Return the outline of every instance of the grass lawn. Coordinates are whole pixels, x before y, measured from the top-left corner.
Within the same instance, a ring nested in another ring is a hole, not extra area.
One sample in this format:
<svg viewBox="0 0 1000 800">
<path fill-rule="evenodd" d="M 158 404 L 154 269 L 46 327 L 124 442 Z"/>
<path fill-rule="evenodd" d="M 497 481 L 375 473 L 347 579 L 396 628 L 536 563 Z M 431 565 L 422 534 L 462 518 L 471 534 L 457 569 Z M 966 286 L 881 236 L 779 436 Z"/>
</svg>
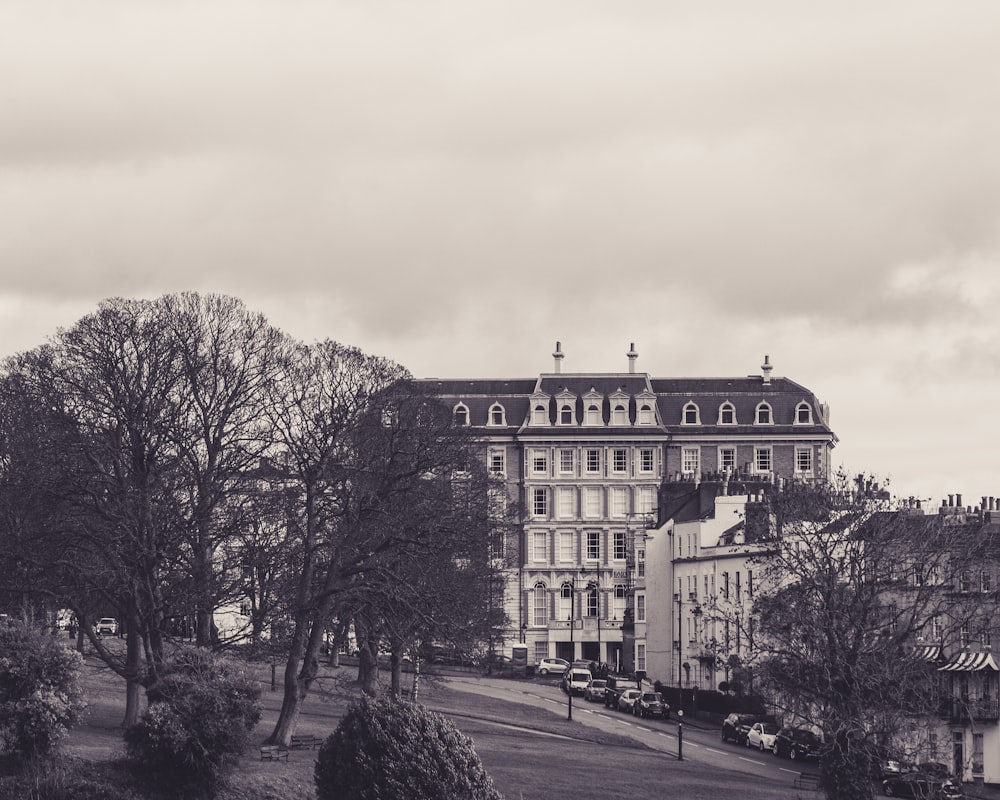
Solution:
<svg viewBox="0 0 1000 800">
<path fill-rule="evenodd" d="M 607 734 L 544 709 L 461 692 L 431 679 L 422 682 L 420 699 L 426 706 L 449 717 L 455 725 L 473 740 L 484 765 L 507 800 L 539 800 L 565 796 L 574 800 L 608 800 L 612 798 L 683 798 L 687 800 L 714 800 L 727 795 L 764 800 L 794 800 L 796 793 L 789 784 L 756 780 L 748 787 L 746 775 L 734 772 L 705 773 L 704 767 L 650 750 L 625 737 Z M 264 713 L 254 735 L 252 748 L 241 760 L 225 790 L 218 796 L 223 800 L 314 800 L 313 767 L 316 751 L 292 750 L 288 762 L 260 762 L 257 747 L 271 732 L 280 707 L 281 691 L 270 692 L 270 668 L 264 665 L 259 672 Z M 70 734 L 66 749 L 82 774 L 91 769 L 106 769 L 122 752 L 120 724 L 124 709 L 123 682 L 91 658 L 86 662 L 85 681 L 90 708 L 86 722 Z M 327 669 L 306 703 L 296 732 L 325 736 L 334 730 L 347 704 L 358 695 L 354 668 Z"/>
</svg>

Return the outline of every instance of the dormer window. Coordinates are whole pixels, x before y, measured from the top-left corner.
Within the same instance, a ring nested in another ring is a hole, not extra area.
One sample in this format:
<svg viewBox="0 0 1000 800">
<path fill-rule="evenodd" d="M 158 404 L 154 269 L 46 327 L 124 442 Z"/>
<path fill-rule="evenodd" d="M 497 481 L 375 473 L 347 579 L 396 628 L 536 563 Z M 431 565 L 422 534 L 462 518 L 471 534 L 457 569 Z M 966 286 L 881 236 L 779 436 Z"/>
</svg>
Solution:
<svg viewBox="0 0 1000 800">
<path fill-rule="evenodd" d="M 602 420 L 600 407 L 596 403 L 592 403 L 587 406 L 585 414 L 585 424 L 589 426 L 597 426 L 602 424 Z"/>
<path fill-rule="evenodd" d="M 504 407 L 500 403 L 496 403 L 489 409 L 489 426 L 505 426 L 506 424 Z"/>
<path fill-rule="evenodd" d="M 642 404 L 638 410 L 638 424 L 643 425 L 650 425 L 654 423 L 654 415 L 652 406 L 648 404 Z"/>
<path fill-rule="evenodd" d="M 469 426 L 469 409 L 462 403 L 458 403 L 453 410 L 453 414 L 454 424 L 457 426 Z"/>
<path fill-rule="evenodd" d="M 548 410 L 546 405 L 542 403 L 538 403 L 533 407 L 532 414 L 532 425 L 547 425 L 549 421 L 548 416 Z"/>
<path fill-rule="evenodd" d="M 567 404 L 561 406 L 559 413 L 559 425 L 573 425 L 575 421 L 574 418 L 574 410 L 572 405 Z"/>
<path fill-rule="evenodd" d="M 771 406 L 766 401 L 762 401 L 756 408 L 755 415 L 755 424 L 760 425 L 769 425 L 773 424 L 773 419 Z"/>
<path fill-rule="evenodd" d="M 807 402 L 803 401 L 796 406 L 795 415 L 795 424 L 801 424 L 808 425 L 813 423 L 812 414 L 812 408 Z"/>
<path fill-rule="evenodd" d="M 627 407 L 623 404 L 620 403 L 615 405 L 612 411 L 612 424 L 618 426 L 624 426 L 629 424 Z"/>
<path fill-rule="evenodd" d="M 682 411 L 682 425 L 699 425 L 700 423 L 699 407 L 693 402 L 688 402 L 684 407 Z"/>
<path fill-rule="evenodd" d="M 735 405 L 728 401 L 721 405 L 719 410 L 718 425 L 735 425 L 737 422 Z"/>
</svg>

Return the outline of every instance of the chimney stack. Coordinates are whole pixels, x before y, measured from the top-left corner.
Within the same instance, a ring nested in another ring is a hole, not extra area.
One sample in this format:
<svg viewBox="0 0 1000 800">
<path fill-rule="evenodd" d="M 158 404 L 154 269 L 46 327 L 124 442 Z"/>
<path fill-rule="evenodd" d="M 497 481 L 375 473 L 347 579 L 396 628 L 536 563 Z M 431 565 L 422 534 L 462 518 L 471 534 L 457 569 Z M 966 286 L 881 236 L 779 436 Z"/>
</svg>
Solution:
<svg viewBox="0 0 1000 800">
<path fill-rule="evenodd" d="M 635 373 L 635 364 L 638 354 L 635 349 L 635 344 L 630 342 L 630 350 L 627 354 L 628 360 L 628 371 L 631 375 Z"/>
<path fill-rule="evenodd" d="M 564 356 L 561 349 L 561 342 L 557 341 L 555 352 L 552 354 L 554 359 L 554 370 L 555 374 L 561 374 L 561 363 Z"/>
<path fill-rule="evenodd" d="M 764 360 L 764 364 L 761 365 L 764 385 L 770 385 L 770 374 L 774 367 L 770 364 L 769 355 L 765 355 Z"/>
</svg>

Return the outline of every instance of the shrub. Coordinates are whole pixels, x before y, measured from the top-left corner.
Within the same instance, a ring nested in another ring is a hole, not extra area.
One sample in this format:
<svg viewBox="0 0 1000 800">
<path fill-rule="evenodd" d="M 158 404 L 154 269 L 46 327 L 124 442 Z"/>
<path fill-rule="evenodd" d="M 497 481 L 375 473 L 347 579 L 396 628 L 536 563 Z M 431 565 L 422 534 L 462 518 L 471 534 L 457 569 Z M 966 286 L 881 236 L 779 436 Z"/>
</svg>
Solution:
<svg viewBox="0 0 1000 800">
<path fill-rule="evenodd" d="M 336 730 L 321 746 L 315 768 L 317 800 L 503 800 L 481 763 L 472 742 L 444 718 L 417 705 L 396 700 L 364 698 L 349 708 Z"/>
<path fill-rule="evenodd" d="M 149 706 L 140 721 L 125 731 L 126 754 L 159 788 L 186 796 L 213 795 L 221 778 L 236 756 L 245 751 L 250 734 L 260 717 L 259 691 L 253 681 L 233 664 L 203 651 L 187 650 L 181 652 L 165 669 L 161 678 L 147 690 Z"/>
<path fill-rule="evenodd" d="M 81 717 L 86 705 L 79 682 L 81 656 L 47 633 L 26 623 L 19 622 L 0 626 L 0 737 L 5 751 L 18 754 L 28 759 L 48 757 L 53 754 L 62 738 Z"/>
</svg>

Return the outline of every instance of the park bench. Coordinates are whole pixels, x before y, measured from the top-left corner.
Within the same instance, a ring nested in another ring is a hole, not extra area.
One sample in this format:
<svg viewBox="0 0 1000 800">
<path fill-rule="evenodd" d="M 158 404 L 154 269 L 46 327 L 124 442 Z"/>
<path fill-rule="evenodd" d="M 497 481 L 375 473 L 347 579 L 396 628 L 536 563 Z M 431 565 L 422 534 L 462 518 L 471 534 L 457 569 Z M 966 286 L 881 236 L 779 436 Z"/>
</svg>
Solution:
<svg viewBox="0 0 1000 800">
<path fill-rule="evenodd" d="M 814 774 L 804 773 L 799 773 L 793 782 L 795 788 L 814 791 L 819 789 L 819 776 Z"/>
<path fill-rule="evenodd" d="M 288 760 L 289 750 L 283 746 L 279 745 L 264 745 L 260 747 L 260 761 L 273 761 Z"/>
<path fill-rule="evenodd" d="M 323 741 L 321 737 L 310 735 L 293 735 L 291 738 L 290 749 L 316 749 L 320 747 Z"/>
</svg>

